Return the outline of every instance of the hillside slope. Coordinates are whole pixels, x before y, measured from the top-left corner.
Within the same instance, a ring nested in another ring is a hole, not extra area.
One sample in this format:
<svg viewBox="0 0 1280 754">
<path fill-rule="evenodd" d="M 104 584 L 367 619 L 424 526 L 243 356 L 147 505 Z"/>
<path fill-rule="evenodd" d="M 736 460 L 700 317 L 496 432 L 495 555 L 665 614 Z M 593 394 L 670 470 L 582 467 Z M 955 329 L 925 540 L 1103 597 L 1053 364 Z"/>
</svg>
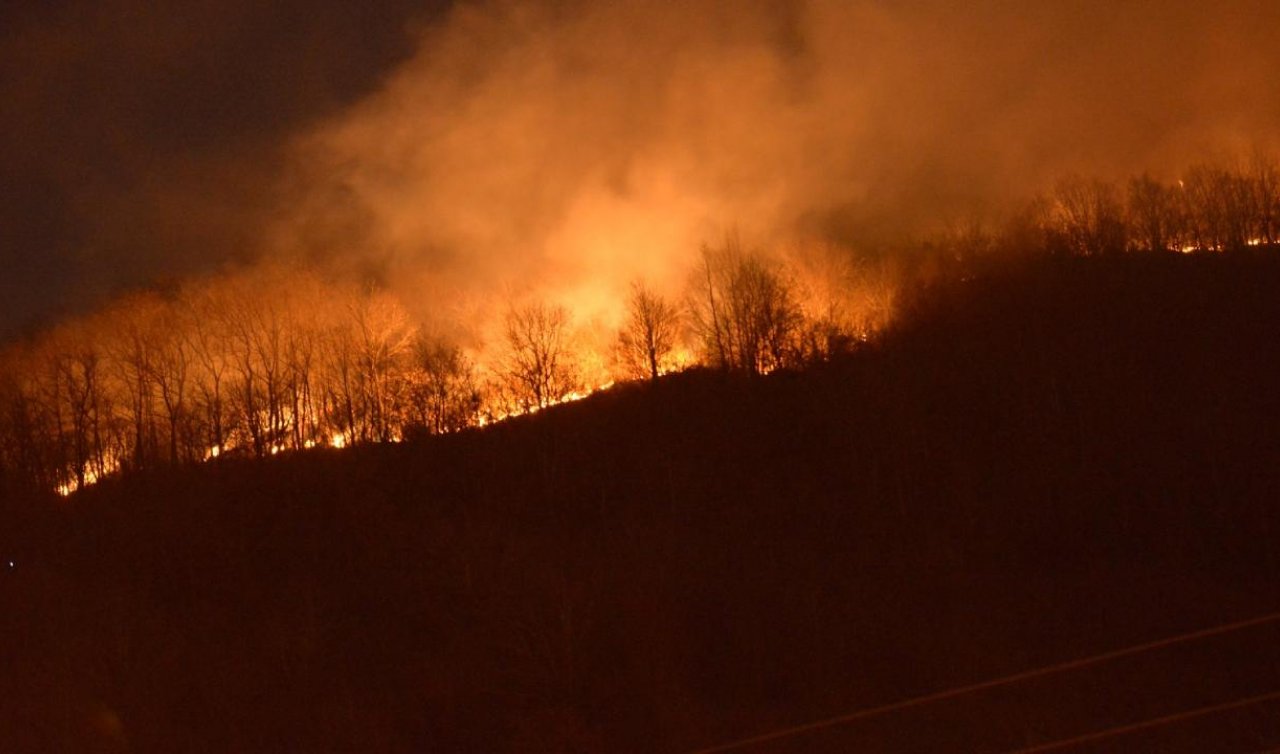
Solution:
<svg viewBox="0 0 1280 754">
<path fill-rule="evenodd" d="M 1 735 L 6 751 L 680 751 L 1277 610 L 1280 590 L 1280 260 L 1264 255 L 1135 257 L 1046 260 L 988 271 L 923 294 L 911 317 L 887 341 L 833 365 L 757 380 L 697 371 L 611 392 L 495 427 L 401 445 L 310 452 L 261 462 L 231 461 L 105 482 L 63 502 L 9 503 L 0 546 L 15 565 L 0 578 Z M 1280 632 L 1263 628 L 1207 644 L 786 741 L 794 750 L 1001 751 L 1280 688 Z M 1126 750 L 1242 750 L 1280 744 L 1275 702 L 1127 740 Z"/>
</svg>

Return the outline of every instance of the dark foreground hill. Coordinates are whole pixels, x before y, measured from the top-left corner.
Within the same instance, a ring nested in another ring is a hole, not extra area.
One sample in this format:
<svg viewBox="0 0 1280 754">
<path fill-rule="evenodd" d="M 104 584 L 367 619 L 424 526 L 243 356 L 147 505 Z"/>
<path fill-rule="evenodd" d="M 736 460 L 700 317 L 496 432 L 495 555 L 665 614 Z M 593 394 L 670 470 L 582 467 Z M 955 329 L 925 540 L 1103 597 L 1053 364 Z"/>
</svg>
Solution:
<svg viewBox="0 0 1280 754">
<path fill-rule="evenodd" d="M 0 545 L 10 561 L 0 585 L 0 751 L 682 751 L 1280 610 L 1280 261 L 1266 256 L 1160 257 L 1038 261 L 930 291 L 905 325 L 881 345 L 820 369 L 756 379 L 697 372 L 623 389 L 493 428 L 406 444 L 220 464 L 106 482 L 64 502 L 7 503 Z M 783 739 L 755 751 L 1007 751 L 1280 690 L 1280 628 L 1268 624 Z M 1070 751 L 1253 751 L 1280 744 L 1280 702 L 1263 700 L 1145 728 Z"/>
</svg>

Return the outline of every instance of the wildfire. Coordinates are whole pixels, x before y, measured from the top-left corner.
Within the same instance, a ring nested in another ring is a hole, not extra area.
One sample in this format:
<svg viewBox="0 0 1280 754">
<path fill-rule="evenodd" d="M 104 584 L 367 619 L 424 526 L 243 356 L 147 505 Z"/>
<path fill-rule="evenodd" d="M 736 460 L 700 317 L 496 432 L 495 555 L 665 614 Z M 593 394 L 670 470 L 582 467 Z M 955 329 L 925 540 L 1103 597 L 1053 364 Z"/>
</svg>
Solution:
<svg viewBox="0 0 1280 754">
<path fill-rule="evenodd" d="M 473 350 L 419 330 L 390 294 L 350 291 L 316 280 L 289 288 L 297 297 L 283 302 L 258 294 L 274 287 L 253 278 L 230 277 L 171 301 L 158 298 L 111 313 L 129 322 L 144 315 L 156 354 L 200 368 L 184 378 L 201 385 L 185 394 L 197 396 L 179 406 L 183 418 L 207 423 L 185 437 L 157 422 L 159 396 L 175 377 L 161 372 L 128 389 L 140 391 L 105 403 L 127 407 L 140 401 L 144 408 L 103 419 L 149 421 L 155 425 L 135 441 L 117 440 L 119 456 L 130 469 L 179 460 L 207 462 L 234 455 L 275 456 L 325 447 L 342 449 L 366 442 L 400 443 L 414 431 L 447 432 L 490 425 L 583 399 L 614 387 L 614 379 L 648 379 L 680 372 L 700 362 L 698 327 L 736 325 L 713 338 L 733 346 L 719 367 L 772 371 L 776 366 L 734 361 L 742 353 L 760 351 L 739 343 L 768 322 L 798 322 L 805 316 L 821 317 L 825 327 L 852 334 L 865 324 L 855 317 L 863 288 L 814 283 L 824 275 L 838 282 L 853 277 L 795 266 L 786 254 L 776 257 L 743 250 L 736 240 L 704 260 L 714 287 L 703 304 L 710 318 L 697 325 L 700 310 L 635 283 L 625 305 L 632 316 L 622 324 L 582 315 L 576 299 L 569 306 L 532 299 L 511 306 L 502 329 Z M 57 492 L 65 497 L 121 469 L 121 463 L 98 460 L 92 469 L 63 465 L 50 474 Z M 134 368 L 128 349 L 111 349 L 113 318 L 84 325 L 84 338 L 125 367 Z M 203 316 L 218 309 L 262 311 L 264 321 L 280 324 L 278 329 L 236 329 L 221 318 Z M 341 296 L 342 306 L 320 306 L 321 322 L 313 324 L 300 315 L 331 291 Z M 800 324 L 771 335 L 802 359 Z M 171 337 L 164 325 L 183 314 L 190 337 Z M 278 370 L 278 379 L 263 380 L 264 363 Z M 820 302 L 807 302 L 818 289 L 827 291 Z M 888 273 L 860 271 L 862 278 Z M 94 438 L 97 429 L 76 430 Z"/>
<path fill-rule="evenodd" d="M 61 497 L 66 497 L 83 488 L 94 485 L 106 477 L 119 471 L 121 467 L 121 460 L 117 454 L 108 452 L 103 455 L 98 463 L 86 464 L 80 471 L 79 477 L 73 477 L 58 485 L 55 490 Z"/>
<path fill-rule="evenodd" d="M 616 384 L 614 380 L 608 380 L 595 386 L 571 390 L 548 400 L 542 405 L 527 405 L 509 404 L 503 409 L 496 410 L 492 407 L 478 410 L 472 415 L 472 427 L 485 427 L 522 416 L 535 414 L 544 409 L 579 401 L 598 393 L 612 389 Z M 55 490 L 61 497 L 67 497 L 84 488 L 96 484 L 104 478 L 119 471 L 121 467 L 119 459 L 113 456 L 104 460 L 100 468 L 84 468 L 79 478 L 71 478 L 56 486 Z M 211 446 L 203 453 L 202 462 L 212 462 L 240 445 L 235 440 L 229 439 L 223 443 Z M 674 355 L 667 367 L 662 370 L 662 374 L 671 374 L 686 369 L 693 359 L 691 352 L 683 351 Z M 346 432 L 334 432 L 328 436 L 327 446 L 336 449 L 344 449 L 353 445 L 352 437 Z M 290 450 L 288 446 L 278 443 L 272 443 L 266 447 L 266 454 L 275 456 Z M 399 431 L 394 431 L 387 438 L 388 443 L 402 443 L 405 436 Z M 309 438 L 301 446 L 306 449 L 313 449 L 323 444 Z"/>
<path fill-rule="evenodd" d="M 60 496 L 67 497 L 83 487 L 87 487 L 97 483 L 100 479 L 100 475 L 95 471 L 91 469 L 85 469 L 83 473 L 83 484 L 78 479 L 72 479 L 58 486 L 57 491 Z"/>
<path fill-rule="evenodd" d="M 658 372 L 659 376 L 664 376 L 677 373 L 688 369 L 697 362 L 697 357 L 690 349 L 682 347 L 676 347 L 659 365 Z"/>
<path fill-rule="evenodd" d="M 474 417 L 475 426 L 482 428 L 518 417 L 536 414 L 541 411 L 552 407 L 582 400 L 600 392 L 606 391 L 614 387 L 615 382 L 611 380 L 594 387 L 577 390 L 572 390 L 561 395 L 547 400 L 544 405 L 513 406 L 506 410 L 477 412 Z"/>
<path fill-rule="evenodd" d="M 1207 248 L 1193 244 L 1187 244 L 1177 248 L 1181 253 L 1188 254 L 1200 251 L 1215 251 L 1219 252 L 1224 251 L 1225 247 L 1221 244 L 1212 245 Z M 1259 237 L 1254 237 L 1244 241 L 1244 246 L 1253 248 L 1260 247 L 1267 245 L 1267 241 L 1263 238 Z"/>
</svg>

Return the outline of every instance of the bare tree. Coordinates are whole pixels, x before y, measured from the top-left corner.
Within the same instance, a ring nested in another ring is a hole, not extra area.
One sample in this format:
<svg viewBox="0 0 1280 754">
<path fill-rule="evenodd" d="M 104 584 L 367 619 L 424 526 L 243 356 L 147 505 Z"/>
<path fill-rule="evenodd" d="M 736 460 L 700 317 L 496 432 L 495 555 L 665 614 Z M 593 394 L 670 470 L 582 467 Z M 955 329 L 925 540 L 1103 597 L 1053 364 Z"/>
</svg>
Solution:
<svg viewBox="0 0 1280 754">
<path fill-rule="evenodd" d="M 359 377 L 371 440 L 386 441 L 398 437 L 403 420 L 401 413 L 408 387 L 406 361 L 413 341 L 414 329 L 406 312 L 396 299 L 385 293 L 368 293 L 357 298 L 349 313 L 354 324 L 357 338 Z"/>
<path fill-rule="evenodd" d="M 1253 193 L 1253 206 L 1255 214 L 1251 232 L 1251 241 L 1269 246 L 1280 242 L 1280 170 L 1275 161 L 1259 151 L 1253 155 L 1249 164 L 1249 179 Z"/>
<path fill-rule="evenodd" d="M 352 323 L 344 317 L 335 319 L 325 331 L 321 344 L 321 355 L 324 415 L 332 433 L 346 441 L 354 441 L 361 433 L 362 413 L 359 399 L 357 340 Z"/>
<path fill-rule="evenodd" d="M 288 418 L 284 413 L 286 402 L 286 361 L 285 344 L 287 329 L 287 305 L 280 298 L 266 290 L 259 288 L 246 310 L 253 357 L 256 361 L 262 390 L 262 411 L 261 426 L 264 432 L 264 447 L 274 453 L 283 446 L 288 433 Z"/>
<path fill-rule="evenodd" d="M 1069 253 L 1084 255 L 1102 253 L 1116 253 L 1125 251 L 1127 236 L 1122 208 L 1114 185 L 1096 179 L 1090 180 L 1075 176 L 1067 176 L 1055 185 L 1048 208 L 1051 245 Z"/>
<path fill-rule="evenodd" d="M 154 377 L 158 346 L 158 334 L 165 325 L 161 304 L 154 295 L 140 294 L 121 301 L 106 314 L 106 325 L 114 334 L 107 344 L 115 378 L 122 398 L 131 432 L 130 446 L 128 454 L 133 467 L 143 467 L 151 463 L 157 444 L 155 391 Z"/>
<path fill-rule="evenodd" d="M 409 413 L 411 350 L 415 331 L 403 307 L 386 293 L 348 290 L 331 292 L 331 298 L 340 299 L 330 322 L 319 335 L 318 380 L 320 384 L 322 414 L 331 431 L 345 442 L 390 440 L 399 438 Z"/>
<path fill-rule="evenodd" d="M 224 301 L 219 284 L 206 284 L 198 287 L 192 286 L 183 290 L 178 303 L 178 309 L 184 322 L 183 335 L 192 358 L 194 371 L 193 384 L 199 406 L 207 451 L 211 454 L 220 454 L 226 446 L 227 402 L 225 391 L 232 365 L 229 343 L 229 335 L 222 312 Z"/>
<path fill-rule="evenodd" d="M 54 456 L 57 436 L 52 418 L 53 406 L 47 399 L 46 377 L 57 377 L 56 369 L 48 368 L 47 349 L 41 345 L 14 345 L 0 355 L 0 398 L 4 412 L 0 425 L 5 434 L 0 449 L 6 456 L 8 469 L 33 485 L 50 489 L 66 481 L 63 477 L 63 468 L 57 464 Z"/>
<path fill-rule="evenodd" d="M 704 246 L 693 282 L 690 301 L 693 323 L 702 341 L 704 354 L 711 364 L 724 368 L 763 373 L 789 364 L 797 352 L 797 336 L 803 320 L 791 283 L 756 255 L 745 253 L 736 235 L 730 235 L 719 249 Z"/>
<path fill-rule="evenodd" d="M 681 321 L 678 310 L 658 294 L 652 291 L 641 281 L 634 281 L 631 286 L 628 302 L 628 318 L 618 338 L 619 361 L 630 377 L 647 377 L 651 380 L 657 379 L 675 346 L 680 333 Z"/>
<path fill-rule="evenodd" d="M 792 280 L 801 323 L 798 329 L 799 357 L 805 361 L 819 361 L 850 350 L 887 326 L 893 313 L 896 291 L 896 274 L 887 257 L 856 256 L 848 249 L 822 243 L 805 243 L 788 248 L 786 255 L 787 278 Z M 962 241 L 956 232 L 938 238 L 941 251 L 958 263 Z M 962 232 L 978 239 L 978 231 L 968 229 Z M 966 248 L 971 251 L 979 243 L 975 241 Z"/>
<path fill-rule="evenodd" d="M 1176 239 L 1182 224 L 1179 215 L 1179 203 L 1176 195 L 1170 188 L 1145 173 L 1130 180 L 1128 186 L 1128 210 L 1129 226 L 1135 237 L 1135 247 L 1154 252 L 1167 251 Z"/>
<path fill-rule="evenodd" d="M 234 424 L 232 431 L 231 446 L 250 447 L 256 456 L 265 456 L 269 447 L 269 427 L 262 373 L 257 294 L 244 280 L 230 280 L 222 298 L 223 307 L 219 313 L 221 324 L 225 328 L 227 352 L 232 368 L 231 395 L 233 407 Z"/>
<path fill-rule="evenodd" d="M 440 434 L 459 430 L 472 425 L 480 407 L 480 393 L 476 382 L 474 366 L 459 347 L 440 338 L 419 337 L 413 347 L 414 370 L 412 396 L 414 423 L 431 434 Z"/>
<path fill-rule="evenodd" d="M 55 387 L 62 403 L 57 415 L 66 418 L 66 440 L 70 453 L 68 460 L 77 485 L 82 486 L 87 479 L 97 479 L 109 471 L 104 440 L 104 431 L 109 405 L 105 387 L 103 354 L 90 321 L 77 321 L 62 326 L 51 339 L 52 357 L 60 374 Z"/>
<path fill-rule="evenodd" d="M 1231 251 L 1243 248 L 1249 239 L 1250 220 L 1256 215 L 1253 207 L 1254 199 L 1249 180 L 1238 172 L 1215 166 L 1199 165 L 1190 169 L 1180 184 L 1194 247 L 1210 251 Z"/>
<path fill-rule="evenodd" d="M 689 307 L 694 325 L 701 339 L 705 359 L 715 366 L 727 368 L 731 365 L 731 349 L 729 341 L 723 289 L 725 284 L 726 270 L 734 265 L 739 251 L 736 237 L 729 236 L 722 250 L 716 250 L 705 244 L 701 248 L 696 271 L 692 279 Z"/>
<path fill-rule="evenodd" d="M 194 357 L 188 341 L 181 329 L 174 327 L 158 330 L 154 357 L 149 364 L 152 379 L 165 412 L 168 428 L 169 461 L 176 464 L 181 460 L 193 460 L 196 440 L 192 433 L 189 411 L 189 395 Z"/>
<path fill-rule="evenodd" d="M 317 393 L 316 378 L 323 330 L 310 318 L 295 318 L 289 331 L 286 346 L 287 391 L 292 422 L 292 443 L 295 448 L 302 448 L 321 440 L 320 414 L 317 404 Z"/>
<path fill-rule="evenodd" d="M 555 402 L 573 389 L 574 383 L 572 366 L 569 362 L 568 311 L 562 307 L 536 302 L 528 305 L 512 307 L 505 316 L 505 333 L 508 350 L 506 372 L 509 381 L 516 391 L 517 399 L 527 408 L 547 406 Z"/>
</svg>

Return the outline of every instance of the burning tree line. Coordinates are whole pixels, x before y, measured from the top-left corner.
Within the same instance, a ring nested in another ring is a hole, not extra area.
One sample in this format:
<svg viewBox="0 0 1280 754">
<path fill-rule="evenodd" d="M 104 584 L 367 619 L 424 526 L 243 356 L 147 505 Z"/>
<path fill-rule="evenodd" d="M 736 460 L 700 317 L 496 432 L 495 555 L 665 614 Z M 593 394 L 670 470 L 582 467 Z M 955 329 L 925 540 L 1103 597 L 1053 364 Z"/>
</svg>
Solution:
<svg viewBox="0 0 1280 754">
<path fill-rule="evenodd" d="M 1044 246 L 1051 252 L 1085 254 L 1131 251 L 1238 251 L 1250 246 L 1270 246 L 1280 241 L 1280 167 L 1271 159 L 1257 154 L 1250 161 L 1235 167 L 1202 164 L 1192 167 L 1173 183 L 1164 183 L 1145 173 L 1120 184 L 1074 176 L 1059 181 L 1050 193 L 1033 204 L 1030 217 L 1043 233 Z"/>
<path fill-rule="evenodd" d="M 974 226 L 869 257 L 821 244 L 800 244 L 769 255 L 746 249 L 735 235 L 700 250 L 681 295 L 667 296 L 638 281 L 631 285 L 623 321 L 612 335 L 584 332 L 568 307 L 537 299 L 508 307 L 495 343 L 473 350 L 419 328 L 392 294 L 334 283 L 315 274 L 270 267 L 191 283 L 170 294 L 136 293 L 89 317 L 69 321 L 0 354 L 0 488 L 9 483 L 69 493 L 114 472 L 201 461 L 230 453 L 259 456 L 304 448 L 395 441 L 417 434 L 439 434 L 482 425 L 584 396 L 619 379 L 655 379 L 667 372 L 697 365 L 761 374 L 817 361 L 853 348 L 890 323 L 899 292 L 946 270 L 964 272 L 968 262 L 987 256 L 1041 253 L 1083 255 L 1135 252 L 1231 252 L 1280 242 L 1280 172 L 1273 161 L 1257 158 L 1242 168 L 1197 166 L 1169 185 L 1143 174 L 1123 185 L 1072 176 L 1016 213 L 994 235 Z"/>
<path fill-rule="evenodd" d="M 631 287 L 625 319 L 601 355 L 566 307 L 539 300 L 510 305 L 502 319 L 500 343 L 473 350 L 417 327 L 400 301 L 388 292 L 341 285 L 315 274 L 270 267 L 192 282 L 169 294 L 150 292 L 131 295 L 92 315 L 64 323 L 0 354 L 0 482 L 70 493 L 115 472 L 203 461 L 230 454 L 261 456 L 305 448 L 396 441 L 413 435 L 445 433 L 485 424 L 583 396 L 618 379 L 651 379 L 698 363 L 759 373 L 799 364 L 851 347 L 887 322 L 893 303 L 888 269 L 842 257 L 826 247 L 794 252 L 785 262 L 748 251 L 733 236 L 718 246 L 704 248 L 687 297 L 667 297 L 636 281 Z"/>
</svg>

